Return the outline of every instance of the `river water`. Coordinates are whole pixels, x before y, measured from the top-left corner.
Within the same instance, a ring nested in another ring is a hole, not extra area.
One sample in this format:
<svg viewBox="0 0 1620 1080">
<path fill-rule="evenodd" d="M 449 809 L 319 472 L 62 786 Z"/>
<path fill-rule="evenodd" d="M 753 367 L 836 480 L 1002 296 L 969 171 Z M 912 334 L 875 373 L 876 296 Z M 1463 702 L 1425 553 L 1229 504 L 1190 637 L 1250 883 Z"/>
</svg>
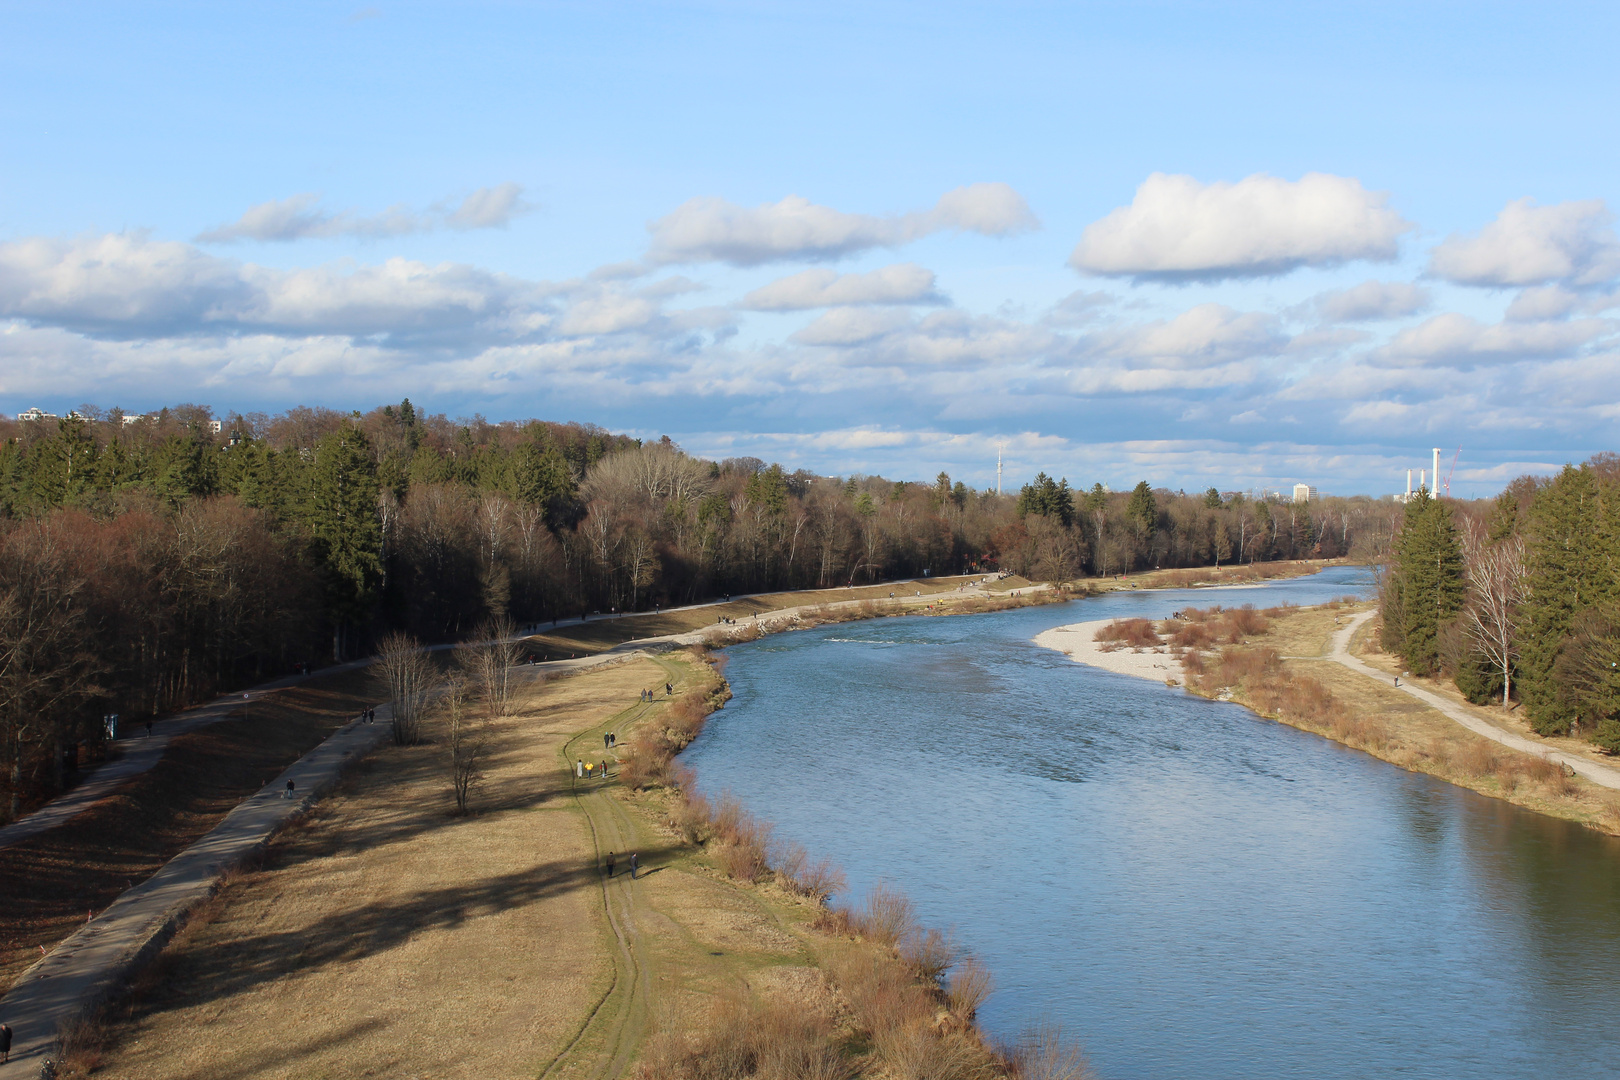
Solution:
<svg viewBox="0 0 1620 1080">
<path fill-rule="evenodd" d="M 855 898 L 881 878 L 907 892 L 928 924 L 948 929 L 991 967 L 998 987 L 980 1015 L 990 1032 L 1008 1038 L 1034 1022 L 1058 1021 L 1108 1080 L 1413 1077 L 1440 1080 L 1620 1077 L 1620 843 L 1390 765 L 1227 704 L 1081 665 L 1030 642 L 1038 632 L 1070 622 L 1128 616 L 1164 617 L 1183 605 L 1314 603 L 1367 588 L 1361 572 L 1345 568 L 1258 588 L 1127 594 L 979 616 L 891 618 L 778 635 L 728 649 L 733 698 L 683 756 L 709 794 L 730 791 L 784 836 L 844 866 Z"/>
</svg>

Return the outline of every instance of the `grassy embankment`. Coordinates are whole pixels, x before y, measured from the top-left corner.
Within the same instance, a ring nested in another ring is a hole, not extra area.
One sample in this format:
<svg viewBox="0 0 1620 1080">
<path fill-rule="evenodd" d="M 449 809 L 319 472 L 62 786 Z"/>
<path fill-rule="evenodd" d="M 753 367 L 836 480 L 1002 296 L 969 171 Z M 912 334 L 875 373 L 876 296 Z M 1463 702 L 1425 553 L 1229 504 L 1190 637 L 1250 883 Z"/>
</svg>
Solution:
<svg viewBox="0 0 1620 1080">
<path fill-rule="evenodd" d="M 369 674 L 347 671 L 259 695 L 232 711 L 232 718 L 176 737 L 154 767 L 60 826 L 0 853 L 6 867 L 0 886 L 0 988 L 8 987 L 24 969 L 135 883 L 144 880 L 213 827 L 239 803 L 377 699 Z"/>
<path fill-rule="evenodd" d="M 746 639 L 756 621 L 797 608 L 801 614 L 798 627 L 893 615 L 974 613 L 1123 590 L 1233 586 L 1313 573 L 1344 560 L 1298 560 L 1220 567 L 1148 571 L 1130 575 L 1042 584 L 1015 575 L 991 582 L 969 594 L 961 586 L 981 581 L 985 574 L 923 579 L 861 587 L 774 593 L 722 603 L 658 613 L 644 613 L 562 625 L 525 638 L 529 651 L 540 660 L 555 660 L 601 652 L 629 641 L 681 634 L 717 625 L 720 619 L 732 620 L 737 628 L 726 636 L 732 640 Z"/>
<path fill-rule="evenodd" d="M 1006 1062 L 980 1040 L 970 1018 L 989 987 L 983 968 L 963 962 L 947 993 L 938 975 L 953 953 L 945 939 L 919 930 L 903 897 L 881 890 L 854 912 L 834 915 L 821 901 L 839 885 L 836 871 L 769 842 L 769 831 L 730 802 L 710 808 L 657 781 L 678 778 L 672 759 L 726 692 L 712 665 L 688 653 L 642 656 L 521 689 L 513 716 L 497 725 L 472 816 L 454 816 L 440 719 L 427 725 L 425 745 L 379 749 L 305 822 L 281 835 L 262 864 L 238 874 L 174 941 L 140 987 L 75 1041 L 68 1075 L 134 1077 L 354 1077 L 384 1075 L 601 1077 L 623 1071 L 638 1056 L 647 1078 L 769 1075 L 986 1077 L 1006 1073 Z M 603 732 L 616 731 L 627 761 L 608 782 L 574 779 L 572 761 L 601 759 Z M 641 880 L 624 877 L 629 851 L 640 855 Z M 618 852 L 616 877 L 603 874 L 609 851 Z M 659 700 L 642 704 L 637 693 L 653 686 Z"/>
<path fill-rule="evenodd" d="M 984 574 L 958 577 L 923 579 L 854 588 L 782 592 L 666 612 L 607 617 L 545 629 L 525 639 L 525 645 L 536 658 L 546 661 L 600 653 L 629 641 L 677 635 L 720 625 L 720 619 L 730 620 L 729 640 L 747 639 L 758 622 L 791 611 L 798 611 L 797 627 L 901 614 L 955 613 L 990 610 L 1069 597 L 1072 591 L 1058 596 L 1051 590 L 1031 591 L 1015 597 L 1012 592 L 1031 589 L 1036 583 L 1014 576 L 993 583 L 983 590 L 965 594 L 962 585 L 981 580 Z"/>
<path fill-rule="evenodd" d="M 1560 765 L 1505 747 L 1460 726 L 1434 708 L 1328 659 L 1332 636 L 1350 616 L 1368 607 L 1347 601 L 1301 609 L 1185 611 L 1183 620 L 1127 620 L 1099 630 L 1125 647 L 1146 648 L 1164 645 L 1182 661 L 1188 690 L 1210 697 L 1239 702 L 1264 717 L 1313 732 L 1392 763 L 1548 815 L 1575 821 L 1603 832 L 1620 835 L 1620 794 L 1567 773 Z M 1376 663 L 1376 619 L 1357 630 L 1350 651 Z M 1512 731 L 1499 710 L 1468 705 L 1453 689 L 1448 696 L 1490 723 Z M 1427 690 L 1445 692 L 1437 680 L 1419 680 Z"/>
</svg>

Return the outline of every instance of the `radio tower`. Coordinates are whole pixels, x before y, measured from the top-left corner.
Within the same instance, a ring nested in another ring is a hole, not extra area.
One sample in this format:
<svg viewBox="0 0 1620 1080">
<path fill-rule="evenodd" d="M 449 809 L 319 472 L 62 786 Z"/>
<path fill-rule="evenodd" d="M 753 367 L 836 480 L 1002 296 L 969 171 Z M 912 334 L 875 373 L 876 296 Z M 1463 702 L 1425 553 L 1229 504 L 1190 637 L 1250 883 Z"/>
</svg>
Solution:
<svg viewBox="0 0 1620 1080">
<path fill-rule="evenodd" d="M 997 480 L 996 491 L 999 496 L 1002 492 L 1002 472 L 1003 468 L 1002 457 L 1002 451 L 1005 444 L 998 444 L 997 473 Z"/>
</svg>

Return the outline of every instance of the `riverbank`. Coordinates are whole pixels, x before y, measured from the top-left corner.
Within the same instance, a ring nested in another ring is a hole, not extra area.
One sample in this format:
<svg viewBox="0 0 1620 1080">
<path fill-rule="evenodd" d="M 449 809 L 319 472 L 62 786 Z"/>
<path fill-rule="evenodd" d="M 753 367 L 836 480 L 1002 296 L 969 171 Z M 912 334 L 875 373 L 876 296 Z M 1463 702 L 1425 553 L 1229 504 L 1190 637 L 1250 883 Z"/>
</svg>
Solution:
<svg viewBox="0 0 1620 1080">
<path fill-rule="evenodd" d="M 452 812 L 443 716 L 429 720 L 421 746 L 379 748 L 307 820 L 278 837 L 261 863 L 238 874 L 182 930 L 132 991 L 74 1037 L 62 1076 L 160 1080 L 213 1074 L 246 1078 L 533 1075 L 593 1080 L 632 1072 L 651 1080 L 695 1076 L 716 1054 L 741 1054 L 762 1062 L 786 1056 L 830 1076 L 963 1062 L 985 1075 L 1006 1075 L 1006 1061 L 979 1036 L 971 1017 L 990 987 L 985 972 L 918 927 L 904 899 L 889 892 L 835 915 L 824 902 L 841 887 L 836 871 L 770 841 L 769 830 L 729 803 L 705 808 L 701 821 L 677 788 L 653 781 L 633 789 L 628 750 L 669 729 L 692 732 L 726 694 L 718 669 L 697 653 L 639 654 L 518 689 L 511 716 L 495 725 L 469 816 Z M 576 777 L 575 760 L 599 764 L 609 760 L 607 780 Z"/>
<path fill-rule="evenodd" d="M 1060 582 L 1037 582 L 1019 577 L 978 574 L 939 578 L 922 578 L 865 586 L 763 594 L 670 610 L 594 618 L 543 628 L 523 638 L 528 653 L 540 663 L 574 659 L 647 643 L 723 645 L 734 641 L 751 640 L 755 634 L 805 628 L 830 622 L 908 614 L 954 614 L 999 610 L 1022 603 L 1047 602 L 1114 592 L 1174 588 L 1229 588 L 1309 574 L 1345 563 L 1345 559 L 1282 561 L 1211 568 L 1170 569 Z"/>
<path fill-rule="evenodd" d="M 1035 643 L 1064 653 L 1077 662 L 1128 675 L 1184 686 L 1191 693 L 1244 705 L 1261 717 L 1306 730 L 1405 768 L 1544 814 L 1576 822 L 1610 835 L 1620 835 L 1620 793 L 1575 774 L 1540 756 L 1512 749 L 1463 727 L 1440 711 L 1333 661 L 1332 639 L 1364 605 L 1333 604 L 1303 609 L 1273 609 L 1256 615 L 1242 634 L 1224 626 L 1218 647 L 1191 647 L 1190 620 L 1133 620 L 1141 626 L 1126 627 L 1115 619 L 1076 624 L 1039 635 Z M 1350 653 L 1360 656 L 1376 638 L 1362 625 L 1351 640 Z M 1124 643 L 1096 640 L 1099 635 L 1121 637 Z M 1175 671 L 1175 679 L 1166 676 L 1161 667 Z"/>
</svg>

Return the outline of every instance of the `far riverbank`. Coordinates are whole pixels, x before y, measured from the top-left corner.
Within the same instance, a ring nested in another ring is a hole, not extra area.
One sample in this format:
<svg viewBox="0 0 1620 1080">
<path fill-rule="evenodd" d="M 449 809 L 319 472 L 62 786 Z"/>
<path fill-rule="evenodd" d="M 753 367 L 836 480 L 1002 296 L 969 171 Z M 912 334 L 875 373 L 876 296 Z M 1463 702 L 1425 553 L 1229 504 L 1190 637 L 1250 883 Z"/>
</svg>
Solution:
<svg viewBox="0 0 1620 1080">
<path fill-rule="evenodd" d="M 1614 835 L 1620 835 L 1620 793 L 1587 780 L 1540 757 L 1511 749 L 1463 728 L 1439 711 L 1331 661 L 1331 636 L 1366 606 L 1335 605 L 1267 612 L 1263 629 L 1229 643 L 1226 651 L 1181 648 L 1173 642 L 1184 622 L 1164 619 L 1130 629 L 1131 642 L 1097 640 L 1126 633 L 1119 620 L 1095 620 L 1058 627 L 1035 636 L 1034 643 L 1092 667 L 1187 689 L 1191 693 L 1244 705 L 1259 716 L 1311 732 L 1411 771 L 1424 773 L 1487 796 Z M 1364 626 L 1354 636 L 1351 654 L 1363 653 L 1370 638 Z M 1145 641 L 1143 632 L 1159 637 L 1158 644 Z"/>
</svg>

